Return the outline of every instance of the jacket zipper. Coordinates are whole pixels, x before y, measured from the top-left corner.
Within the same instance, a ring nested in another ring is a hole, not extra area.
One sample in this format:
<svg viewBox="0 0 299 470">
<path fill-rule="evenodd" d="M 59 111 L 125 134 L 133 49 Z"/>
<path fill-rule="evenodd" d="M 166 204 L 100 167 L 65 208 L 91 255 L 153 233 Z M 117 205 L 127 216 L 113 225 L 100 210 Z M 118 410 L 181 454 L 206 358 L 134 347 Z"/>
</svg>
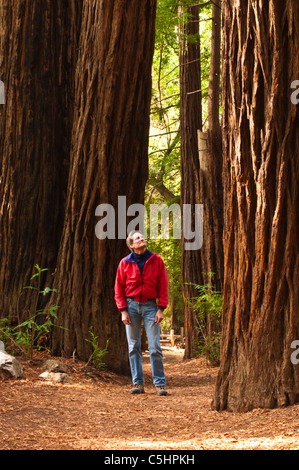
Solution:
<svg viewBox="0 0 299 470">
<path fill-rule="evenodd" d="M 146 263 L 145 263 L 143 268 L 142 277 L 141 275 L 142 280 L 141 287 L 140 302 L 142 302 L 142 293 L 143 283 L 143 279 L 144 271 Z"/>
<path fill-rule="evenodd" d="M 143 284 L 143 280 L 145 269 L 145 267 L 147 263 L 152 257 L 152 256 L 147 260 L 146 261 L 144 265 L 141 277 L 142 280 L 141 287 L 140 302 L 142 302 L 142 292 Z"/>
</svg>

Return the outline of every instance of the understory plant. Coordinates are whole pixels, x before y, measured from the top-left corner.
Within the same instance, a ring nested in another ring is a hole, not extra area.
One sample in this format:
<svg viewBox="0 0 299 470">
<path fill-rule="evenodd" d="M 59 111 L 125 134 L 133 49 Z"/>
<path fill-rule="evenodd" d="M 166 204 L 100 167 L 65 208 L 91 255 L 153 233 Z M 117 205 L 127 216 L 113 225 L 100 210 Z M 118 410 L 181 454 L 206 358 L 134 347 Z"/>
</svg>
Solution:
<svg viewBox="0 0 299 470">
<path fill-rule="evenodd" d="M 89 328 L 90 338 L 85 340 L 90 343 L 93 349 L 93 351 L 88 361 L 88 363 L 92 362 L 95 366 L 97 369 L 105 367 L 106 365 L 102 360 L 104 356 L 108 354 L 108 346 L 110 338 L 106 341 L 106 345 L 104 349 L 100 349 L 98 342 L 98 336 L 95 335 L 94 331 L 92 326 Z"/>
<path fill-rule="evenodd" d="M 207 358 L 213 366 L 219 365 L 220 353 L 221 329 L 223 297 L 221 292 L 217 292 L 212 283 L 212 278 L 215 273 L 204 273 L 209 279 L 205 285 L 199 285 L 192 283 L 187 283 L 194 286 L 198 292 L 198 296 L 189 299 L 189 303 L 196 312 L 197 314 L 197 328 L 199 331 L 199 337 L 196 343 L 198 355 L 207 357 Z"/>
<path fill-rule="evenodd" d="M 39 309 L 38 307 L 41 296 L 45 296 L 52 292 L 56 292 L 56 289 L 52 289 L 48 286 L 41 290 L 41 279 L 42 273 L 48 270 L 47 268 L 40 268 L 38 264 L 35 265 L 36 273 L 32 274 L 31 281 L 36 279 L 36 286 L 32 285 L 24 287 L 26 289 L 30 289 L 36 293 L 32 315 L 27 319 L 15 327 L 10 327 L 8 319 L 0 319 L 0 337 L 4 342 L 9 340 L 12 348 L 16 347 L 29 357 L 32 358 L 34 348 L 41 349 L 38 342 L 42 335 L 49 333 L 52 327 L 57 326 L 53 323 L 57 316 L 56 312 L 59 307 L 56 305 L 50 305 L 43 309 Z"/>
</svg>

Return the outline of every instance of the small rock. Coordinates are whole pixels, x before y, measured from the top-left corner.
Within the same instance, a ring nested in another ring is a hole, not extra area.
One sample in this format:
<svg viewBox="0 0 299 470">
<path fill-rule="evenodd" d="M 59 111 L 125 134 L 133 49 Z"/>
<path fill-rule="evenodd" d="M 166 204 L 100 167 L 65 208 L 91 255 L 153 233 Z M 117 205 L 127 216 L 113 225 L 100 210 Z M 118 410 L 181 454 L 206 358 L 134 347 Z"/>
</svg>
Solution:
<svg viewBox="0 0 299 470">
<path fill-rule="evenodd" d="M 62 361 L 54 359 L 49 359 L 43 364 L 43 368 L 51 372 L 57 372 L 66 373 L 68 368 L 67 365 L 62 362 Z"/>
<path fill-rule="evenodd" d="M 21 378 L 24 376 L 23 368 L 20 362 L 14 357 L 2 351 L 0 351 L 0 378 L 6 379 L 7 378 L 12 378 L 16 379 Z"/>
<path fill-rule="evenodd" d="M 51 372 L 47 371 L 39 375 L 39 376 L 41 379 L 51 381 L 57 383 L 72 383 L 72 381 L 68 375 L 69 374 L 58 372 Z"/>
</svg>

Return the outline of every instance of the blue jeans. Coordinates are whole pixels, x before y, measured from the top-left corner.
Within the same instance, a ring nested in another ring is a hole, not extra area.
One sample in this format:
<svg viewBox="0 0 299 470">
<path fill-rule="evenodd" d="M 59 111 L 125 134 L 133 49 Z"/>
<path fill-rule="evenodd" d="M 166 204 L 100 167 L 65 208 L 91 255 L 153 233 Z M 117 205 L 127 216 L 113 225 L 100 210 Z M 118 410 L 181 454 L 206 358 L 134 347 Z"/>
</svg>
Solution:
<svg viewBox="0 0 299 470">
<path fill-rule="evenodd" d="M 131 324 L 126 326 L 126 330 L 129 352 L 129 358 L 133 383 L 136 384 L 144 384 L 144 377 L 142 364 L 141 345 L 141 321 L 142 319 L 145 328 L 148 340 L 150 359 L 152 371 L 153 382 L 155 386 L 161 386 L 166 385 L 166 382 L 164 372 L 162 351 L 160 343 L 160 325 L 155 325 L 155 318 L 158 308 L 155 300 L 151 300 L 146 302 L 139 302 L 132 300 L 134 299 L 126 298 L 129 317 L 130 315 Z"/>
</svg>

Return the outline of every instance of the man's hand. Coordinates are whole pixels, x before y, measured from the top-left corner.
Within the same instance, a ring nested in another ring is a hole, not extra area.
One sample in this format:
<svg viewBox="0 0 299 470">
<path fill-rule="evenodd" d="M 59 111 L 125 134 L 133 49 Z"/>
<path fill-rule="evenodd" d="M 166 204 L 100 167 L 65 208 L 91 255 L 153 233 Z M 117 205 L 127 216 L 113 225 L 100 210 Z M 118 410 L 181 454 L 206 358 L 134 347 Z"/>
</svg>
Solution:
<svg viewBox="0 0 299 470">
<path fill-rule="evenodd" d="M 131 321 L 129 315 L 127 311 L 123 311 L 121 312 L 122 316 L 122 322 L 126 325 L 132 324 L 131 323 Z"/>
<path fill-rule="evenodd" d="M 155 324 L 157 325 L 162 321 L 164 317 L 164 313 L 163 310 L 159 309 L 156 314 L 155 320 Z"/>
</svg>

